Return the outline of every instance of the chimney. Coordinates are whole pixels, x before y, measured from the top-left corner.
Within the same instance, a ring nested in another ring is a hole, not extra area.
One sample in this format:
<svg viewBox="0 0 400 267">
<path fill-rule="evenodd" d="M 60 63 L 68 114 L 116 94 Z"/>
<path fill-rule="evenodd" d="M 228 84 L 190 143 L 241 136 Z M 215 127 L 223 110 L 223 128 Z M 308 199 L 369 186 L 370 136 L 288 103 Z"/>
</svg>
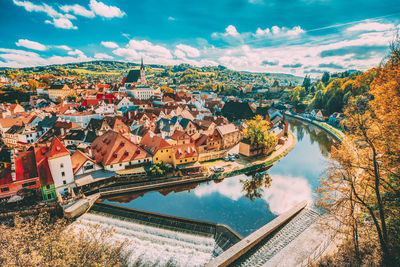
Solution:
<svg viewBox="0 0 400 267">
<path fill-rule="evenodd" d="M 259 107 L 262 107 L 262 95 L 260 95 L 259 100 Z"/>
</svg>

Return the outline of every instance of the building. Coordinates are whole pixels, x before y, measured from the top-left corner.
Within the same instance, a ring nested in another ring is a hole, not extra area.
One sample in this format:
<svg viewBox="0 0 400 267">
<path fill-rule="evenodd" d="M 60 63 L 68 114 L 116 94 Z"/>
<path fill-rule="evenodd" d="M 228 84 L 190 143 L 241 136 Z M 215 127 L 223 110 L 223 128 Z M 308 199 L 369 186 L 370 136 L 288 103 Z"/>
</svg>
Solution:
<svg viewBox="0 0 400 267">
<path fill-rule="evenodd" d="M 91 152 L 93 156 L 96 163 L 102 164 L 105 170 L 114 171 L 122 170 L 127 168 L 131 168 L 151 164 L 152 160 L 152 156 L 144 150 L 137 145 L 133 143 L 128 139 L 121 134 L 110 130 L 103 135 L 95 139 L 91 145 Z"/>
<path fill-rule="evenodd" d="M 41 187 L 41 191 L 43 200 L 50 200 L 56 198 L 56 194 L 54 182 L 50 171 L 47 159 L 47 155 L 48 149 L 46 146 L 39 146 L 34 148 L 35 157 L 36 161 L 36 165 L 40 182 Z"/>
<path fill-rule="evenodd" d="M 239 144 L 239 154 L 249 157 L 253 156 L 266 155 L 267 155 L 275 149 L 276 144 L 272 145 L 270 148 L 266 149 L 265 146 L 261 145 L 251 144 L 251 143 L 250 139 L 242 139 L 240 143 Z"/>
<path fill-rule="evenodd" d="M 68 96 L 74 93 L 74 89 L 73 91 L 68 85 L 53 85 L 47 90 L 48 92 L 49 98 L 53 101 L 62 100 Z"/>
<path fill-rule="evenodd" d="M 71 161 L 71 157 L 70 153 L 61 142 L 57 137 L 54 137 L 52 142 L 46 155 L 47 157 L 49 168 L 55 185 L 55 189 L 58 193 L 63 194 L 67 192 L 69 188 L 75 187 L 74 179 L 74 175 Z"/>
<path fill-rule="evenodd" d="M 40 183 L 36 166 L 35 161 L 35 156 L 34 151 L 28 151 L 24 152 L 19 152 L 12 155 L 13 161 L 11 167 L 11 172 L 8 173 L 0 177 L 0 198 L 9 197 L 16 194 L 19 190 L 24 189 L 35 189 L 40 190 Z"/>
<path fill-rule="evenodd" d="M 156 163 L 173 164 L 173 147 L 166 141 L 162 138 L 156 135 L 151 132 L 147 132 L 142 138 L 140 142 L 141 147 L 153 156 L 153 163 Z"/>
<path fill-rule="evenodd" d="M 196 147 L 194 143 L 190 143 L 188 144 L 183 144 L 174 146 L 173 160 L 173 164 L 174 168 L 177 168 L 181 165 L 191 166 L 186 164 L 197 162 L 198 160 L 198 155 L 199 155 Z"/>
<path fill-rule="evenodd" d="M 217 126 L 216 129 L 221 137 L 222 138 L 222 142 L 221 149 L 224 149 L 232 147 L 238 143 L 239 143 L 240 139 L 241 139 L 241 135 L 239 130 L 234 124 L 230 123 L 230 124 L 223 125 L 221 126 Z"/>
<path fill-rule="evenodd" d="M 103 169 L 102 168 L 102 167 L 86 154 L 83 152 L 79 150 L 77 150 L 71 157 L 71 159 L 73 170 L 75 176 L 84 174 Z"/>
<path fill-rule="evenodd" d="M 141 64 L 140 69 L 138 69 L 130 70 L 125 80 L 124 87 L 127 89 L 137 84 L 146 84 L 145 72 L 145 68 L 143 62 L 143 57 L 141 60 Z"/>
</svg>

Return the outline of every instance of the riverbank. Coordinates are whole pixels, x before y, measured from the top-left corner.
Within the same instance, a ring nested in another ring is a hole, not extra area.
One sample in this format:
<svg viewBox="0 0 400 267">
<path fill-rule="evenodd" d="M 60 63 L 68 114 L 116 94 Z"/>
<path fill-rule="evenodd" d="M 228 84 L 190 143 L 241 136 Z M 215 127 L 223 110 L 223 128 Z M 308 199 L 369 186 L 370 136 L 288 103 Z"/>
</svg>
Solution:
<svg viewBox="0 0 400 267">
<path fill-rule="evenodd" d="M 294 135 L 289 130 L 288 135 L 286 142 L 282 145 L 277 146 L 277 149 L 270 154 L 266 156 L 252 157 L 244 157 L 242 156 L 234 162 L 226 162 L 222 160 L 214 161 L 208 164 L 206 162 L 204 165 L 205 167 L 210 168 L 213 166 L 218 166 L 222 167 L 226 170 L 221 173 L 216 173 L 211 175 L 212 179 L 220 179 L 235 176 L 241 174 L 258 171 L 259 170 L 265 169 L 271 166 L 287 155 L 295 146 L 297 141 Z"/>
<path fill-rule="evenodd" d="M 328 133 L 334 137 L 337 141 L 342 142 L 344 138 L 345 134 L 341 131 L 324 122 L 313 120 L 294 114 L 292 114 L 287 112 L 285 113 L 288 117 L 292 118 L 312 124 L 320 128 Z"/>
</svg>

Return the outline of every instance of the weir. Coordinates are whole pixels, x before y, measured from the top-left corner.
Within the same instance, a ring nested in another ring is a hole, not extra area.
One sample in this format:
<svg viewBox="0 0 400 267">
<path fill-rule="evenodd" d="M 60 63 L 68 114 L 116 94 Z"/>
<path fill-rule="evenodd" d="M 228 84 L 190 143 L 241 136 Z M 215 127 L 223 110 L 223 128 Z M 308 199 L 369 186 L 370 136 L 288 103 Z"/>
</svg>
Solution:
<svg viewBox="0 0 400 267">
<path fill-rule="evenodd" d="M 218 248 L 213 252 L 214 256 L 218 255 L 232 246 L 242 239 L 240 235 L 227 226 L 218 224 L 195 220 L 159 214 L 140 210 L 132 209 L 104 203 L 95 203 L 91 209 L 91 211 L 99 212 L 127 218 L 140 224 L 153 226 L 154 227 L 176 231 L 210 237 L 214 238 Z"/>
</svg>

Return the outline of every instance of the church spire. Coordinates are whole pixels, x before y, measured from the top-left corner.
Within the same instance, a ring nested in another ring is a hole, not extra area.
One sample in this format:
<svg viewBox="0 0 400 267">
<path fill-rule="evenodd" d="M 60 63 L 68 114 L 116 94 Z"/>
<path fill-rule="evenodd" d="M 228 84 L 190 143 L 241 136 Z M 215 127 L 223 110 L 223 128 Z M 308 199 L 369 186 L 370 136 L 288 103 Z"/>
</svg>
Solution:
<svg viewBox="0 0 400 267">
<path fill-rule="evenodd" d="M 141 57 L 141 65 L 140 69 L 143 70 L 144 70 L 143 57 Z"/>
</svg>

